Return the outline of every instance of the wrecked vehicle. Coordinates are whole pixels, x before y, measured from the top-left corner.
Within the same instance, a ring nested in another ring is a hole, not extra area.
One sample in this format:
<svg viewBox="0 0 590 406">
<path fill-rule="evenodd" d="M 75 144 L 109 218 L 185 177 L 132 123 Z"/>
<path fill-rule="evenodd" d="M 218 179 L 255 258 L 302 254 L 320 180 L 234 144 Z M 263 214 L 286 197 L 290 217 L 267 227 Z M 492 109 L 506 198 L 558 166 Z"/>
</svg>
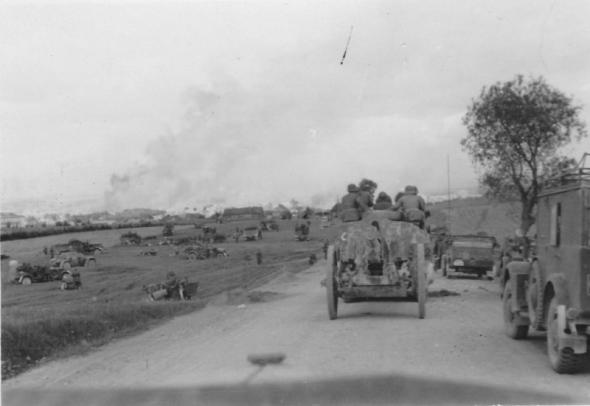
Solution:
<svg viewBox="0 0 590 406">
<path fill-rule="evenodd" d="M 251 241 L 260 240 L 262 239 L 262 231 L 260 227 L 258 226 L 248 226 L 243 229 L 242 237 L 247 241 Z"/>
<path fill-rule="evenodd" d="M 28 263 L 21 263 L 16 268 L 16 275 L 11 282 L 16 284 L 29 285 L 33 283 L 39 283 L 62 280 L 61 279 L 63 271 L 53 268 L 48 267 L 48 266 L 32 265 Z"/>
<path fill-rule="evenodd" d="M 199 286 L 199 282 L 189 282 L 187 278 L 179 279 L 174 272 L 170 271 L 166 276 L 166 280 L 164 282 L 145 285 L 142 288 L 147 295 L 149 301 L 168 300 L 190 300 L 197 292 Z"/>
<path fill-rule="evenodd" d="M 96 267 L 96 259 L 94 256 L 84 255 L 77 252 L 66 252 L 61 254 L 57 257 L 50 260 L 51 268 L 68 270 L 72 268 L 79 267 Z"/>
</svg>

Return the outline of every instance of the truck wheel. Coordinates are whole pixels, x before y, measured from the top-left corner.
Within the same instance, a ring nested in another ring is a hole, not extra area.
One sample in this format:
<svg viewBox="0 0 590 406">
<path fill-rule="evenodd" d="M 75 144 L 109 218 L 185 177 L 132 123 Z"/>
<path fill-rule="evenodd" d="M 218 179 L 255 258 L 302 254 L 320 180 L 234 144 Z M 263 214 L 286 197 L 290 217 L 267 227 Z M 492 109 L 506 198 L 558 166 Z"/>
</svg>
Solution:
<svg viewBox="0 0 590 406">
<path fill-rule="evenodd" d="M 30 277 L 26 276 L 21 279 L 21 284 L 24 285 L 31 285 L 32 283 L 32 279 Z"/>
<path fill-rule="evenodd" d="M 529 283 L 526 295 L 527 299 L 527 304 L 529 311 L 529 317 L 531 322 L 531 326 L 536 330 L 545 330 L 545 316 L 543 307 L 544 299 L 543 297 L 544 283 L 543 277 L 537 263 L 535 262 L 532 267 L 532 271 L 529 279 Z"/>
<path fill-rule="evenodd" d="M 424 244 L 417 244 L 416 251 L 417 255 L 416 272 L 416 283 L 417 295 L 419 310 L 419 318 L 424 320 L 425 316 L 425 307 L 427 295 L 426 292 L 427 287 L 426 284 L 426 264 L 424 258 Z"/>
<path fill-rule="evenodd" d="M 330 245 L 328 249 L 327 256 L 326 280 L 325 281 L 326 285 L 327 299 L 328 312 L 330 321 L 337 318 L 338 303 L 337 288 L 335 274 L 337 266 L 335 254 L 333 245 Z"/>
<path fill-rule="evenodd" d="M 505 331 L 508 336 L 514 339 L 523 339 L 527 337 L 528 333 L 528 326 L 522 326 L 515 323 L 515 318 L 511 308 L 511 302 L 513 294 L 511 285 L 510 281 L 506 281 L 503 294 L 503 315 Z"/>
<path fill-rule="evenodd" d="M 546 327 L 547 325 L 547 349 L 550 365 L 558 373 L 567 373 L 569 374 L 578 372 L 584 368 L 584 358 L 585 354 L 575 354 L 572 348 L 567 347 L 559 350 L 558 345 L 558 331 L 559 327 L 558 312 L 557 310 L 559 303 L 556 297 L 552 297 L 547 314 Z"/>
</svg>

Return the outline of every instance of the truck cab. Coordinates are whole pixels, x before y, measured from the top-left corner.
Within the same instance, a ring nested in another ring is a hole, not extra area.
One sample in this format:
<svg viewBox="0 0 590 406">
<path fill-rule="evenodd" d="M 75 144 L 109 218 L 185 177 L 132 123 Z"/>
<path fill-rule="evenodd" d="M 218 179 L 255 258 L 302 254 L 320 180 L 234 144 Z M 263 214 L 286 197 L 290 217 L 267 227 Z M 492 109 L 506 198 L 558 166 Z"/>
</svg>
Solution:
<svg viewBox="0 0 590 406">
<path fill-rule="evenodd" d="M 590 329 L 590 166 L 586 166 L 586 158 L 590 154 L 585 154 L 577 168 L 550 181 L 539 196 L 537 207 L 537 221 L 536 252 L 530 261 L 513 261 L 508 264 L 504 273 L 503 310 L 505 328 L 508 335 L 516 339 L 526 338 L 530 329 L 547 332 L 547 351 L 551 367 L 558 373 L 573 373 L 589 367 Z"/>
</svg>

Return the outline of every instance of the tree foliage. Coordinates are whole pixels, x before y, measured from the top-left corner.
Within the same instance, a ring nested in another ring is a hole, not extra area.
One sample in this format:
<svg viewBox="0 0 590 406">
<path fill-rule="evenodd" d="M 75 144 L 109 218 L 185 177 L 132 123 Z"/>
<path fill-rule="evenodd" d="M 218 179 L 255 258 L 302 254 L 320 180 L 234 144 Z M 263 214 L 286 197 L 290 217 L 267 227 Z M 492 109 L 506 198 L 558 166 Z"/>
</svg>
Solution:
<svg viewBox="0 0 590 406">
<path fill-rule="evenodd" d="M 483 169 L 480 182 L 485 188 L 489 196 L 500 198 L 518 198 L 522 204 L 521 221 L 521 229 L 525 235 L 534 221 L 534 211 L 539 192 L 545 180 L 559 171 L 575 165 L 575 161 L 560 154 L 561 148 L 574 140 L 578 140 L 587 135 L 585 125 L 579 116 L 581 106 L 574 105 L 572 99 L 546 83 L 543 77 L 524 79 L 522 75 L 517 75 L 513 80 L 483 88 L 479 96 L 472 101 L 463 119 L 463 124 L 467 127 L 468 135 L 461 140 L 461 145 L 471 156 L 475 164 Z"/>
</svg>

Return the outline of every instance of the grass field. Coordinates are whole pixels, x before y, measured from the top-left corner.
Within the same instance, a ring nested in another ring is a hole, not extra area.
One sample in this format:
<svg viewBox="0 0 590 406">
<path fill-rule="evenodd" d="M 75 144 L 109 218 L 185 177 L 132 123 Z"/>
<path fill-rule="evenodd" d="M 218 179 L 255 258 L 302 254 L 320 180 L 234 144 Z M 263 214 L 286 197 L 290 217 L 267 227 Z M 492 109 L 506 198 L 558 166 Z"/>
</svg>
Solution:
<svg viewBox="0 0 590 406">
<path fill-rule="evenodd" d="M 153 246 L 158 252 L 158 256 L 139 256 L 144 247 L 127 247 L 118 245 L 119 236 L 126 230 L 107 230 L 6 242 L 2 244 L 2 252 L 19 261 L 43 264 L 49 260 L 41 252 L 43 247 L 66 242 L 72 238 L 104 243 L 107 248 L 106 252 L 98 256 L 96 268 L 81 269 L 82 290 L 60 291 L 58 282 L 39 283 L 28 286 L 10 284 L 6 277 L 7 261 L 2 261 L 2 376 L 5 378 L 28 368 L 45 359 L 79 352 L 121 336 L 142 330 L 159 321 L 203 307 L 207 299 L 222 292 L 236 288 L 250 288 L 258 286 L 283 272 L 297 272 L 307 267 L 310 254 L 315 253 L 320 257 L 325 232 L 314 221 L 310 241 L 296 242 L 294 236 L 294 221 L 281 221 L 279 232 L 265 232 L 261 241 L 214 244 L 227 250 L 230 256 L 193 262 L 173 254 L 173 246 Z M 197 297 L 189 302 L 148 302 L 141 286 L 164 281 L 167 271 L 173 271 L 181 278 L 186 277 L 192 282 L 198 281 L 200 285 Z M 201 231 L 191 227 L 176 227 L 174 238 L 198 235 Z M 254 222 L 218 224 L 218 231 L 229 234 L 237 226 L 243 226 Z M 136 229 L 141 236 L 161 235 L 161 227 Z M 262 254 L 263 264 L 256 264 L 256 254 L 259 250 Z"/>
</svg>

